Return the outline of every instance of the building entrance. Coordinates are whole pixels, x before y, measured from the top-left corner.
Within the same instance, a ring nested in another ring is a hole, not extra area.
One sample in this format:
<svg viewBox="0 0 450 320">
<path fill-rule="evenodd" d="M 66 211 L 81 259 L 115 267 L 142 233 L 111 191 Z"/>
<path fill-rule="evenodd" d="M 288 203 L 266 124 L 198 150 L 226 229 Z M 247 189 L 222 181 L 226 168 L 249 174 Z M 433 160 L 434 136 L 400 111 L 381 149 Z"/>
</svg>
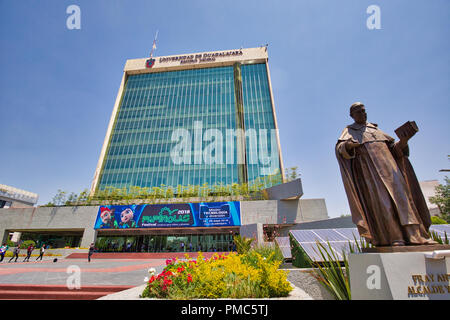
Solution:
<svg viewBox="0 0 450 320">
<path fill-rule="evenodd" d="M 101 252 L 196 252 L 200 251 L 205 252 L 212 252 L 217 251 L 219 252 L 234 251 L 233 234 L 229 233 L 217 233 L 213 234 L 177 234 L 155 235 L 104 235 L 98 236 L 95 246 Z"/>
</svg>

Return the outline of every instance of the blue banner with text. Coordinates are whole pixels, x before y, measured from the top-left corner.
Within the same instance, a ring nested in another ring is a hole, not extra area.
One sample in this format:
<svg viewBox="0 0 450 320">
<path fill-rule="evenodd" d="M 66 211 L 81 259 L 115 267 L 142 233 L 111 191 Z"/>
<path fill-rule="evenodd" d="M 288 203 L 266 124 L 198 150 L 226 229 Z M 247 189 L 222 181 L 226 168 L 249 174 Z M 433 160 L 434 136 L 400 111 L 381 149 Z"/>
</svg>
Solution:
<svg viewBox="0 0 450 320">
<path fill-rule="evenodd" d="M 123 205 L 118 205 L 100 206 L 94 228 L 99 229 L 149 228 L 163 228 L 186 227 L 210 227 L 241 226 L 240 211 L 240 202 L 234 201 L 232 202 L 212 202 L 196 203 L 174 204 L 165 204 Z"/>
</svg>

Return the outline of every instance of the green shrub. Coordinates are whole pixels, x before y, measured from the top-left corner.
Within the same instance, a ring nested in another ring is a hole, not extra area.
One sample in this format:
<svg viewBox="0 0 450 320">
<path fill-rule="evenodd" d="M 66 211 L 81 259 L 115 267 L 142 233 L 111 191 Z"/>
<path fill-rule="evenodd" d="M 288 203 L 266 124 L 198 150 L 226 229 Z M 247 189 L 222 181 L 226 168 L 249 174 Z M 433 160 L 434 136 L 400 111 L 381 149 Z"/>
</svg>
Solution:
<svg viewBox="0 0 450 320">
<path fill-rule="evenodd" d="M 31 240 L 26 240 L 22 242 L 20 246 L 21 249 L 24 249 L 28 248 L 29 245 L 34 245 L 32 246 L 36 247 L 36 245 L 35 241 Z"/>
<path fill-rule="evenodd" d="M 342 257 L 341 259 L 328 241 L 326 245 L 317 241 L 317 248 L 315 251 L 321 256 L 321 261 L 310 261 L 313 268 L 312 274 L 326 290 L 327 290 L 338 300 L 351 300 L 351 296 L 349 272 L 348 254 L 343 248 L 340 254 Z M 349 240 L 348 244 L 350 253 L 361 253 L 363 248 L 370 248 L 374 246 L 363 239 L 357 240 L 354 234 L 354 245 Z"/>
<path fill-rule="evenodd" d="M 277 246 L 261 245 L 257 245 L 250 249 L 243 257 L 249 265 L 256 266 L 260 255 L 264 259 L 266 259 L 270 263 L 277 263 L 281 264 L 284 258 L 281 251 Z"/>
<path fill-rule="evenodd" d="M 436 232 L 435 231 L 431 231 L 430 234 L 432 239 L 440 244 L 449 244 L 449 240 L 446 232 L 444 232 L 444 239 Z"/>
<path fill-rule="evenodd" d="M 431 223 L 435 225 L 443 224 L 447 224 L 447 222 L 443 219 L 437 216 L 432 216 L 431 219 Z"/>
<path fill-rule="evenodd" d="M 343 250 L 341 255 L 344 259 L 340 259 L 336 252 L 332 248 L 331 244 L 327 241 L 327 246 L 317 241 L 317 250 L 322 258 L 322 262 L 311 261 L 312 266 L 314 267 L 313 274 L 320 284 L 334 296 L 338 300 L 351 300 L 350 282 L 349 275 L 349 267 L 347 255 Z"/>
<path fill-rule="evenodd" d="M 238 254 L 245 254 L 251 249 L 251 245 L 254 240 L 255 239 L 251 238 L 242 237 L 239 235 L 237 235 L 233 237 L 233 240 L 236 246 L 236 250 Z"/>
<path fill-rule="evenodd" d="M 291 250 L 292 260 L 292 265 L 299 268 L 308 268 L 312 267 L 311 262 L 311 261 L 306 253 L 300 245 L 290 233 L 289 236 Z"/>
</svg>

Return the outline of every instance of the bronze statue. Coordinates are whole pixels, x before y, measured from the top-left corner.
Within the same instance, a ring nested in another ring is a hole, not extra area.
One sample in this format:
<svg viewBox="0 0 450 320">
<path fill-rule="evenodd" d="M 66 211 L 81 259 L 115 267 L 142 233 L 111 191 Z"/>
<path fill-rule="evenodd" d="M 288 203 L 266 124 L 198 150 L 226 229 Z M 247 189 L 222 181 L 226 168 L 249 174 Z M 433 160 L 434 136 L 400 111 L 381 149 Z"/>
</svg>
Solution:
<svg viewBox="0 0 450 320">
<path fill-rule="evenodd" d="M 344 129 L 336 145 L 335 149 L 353 220 L 357 227 L 360 235 L 375 246 L 391 246 L 437 244 L 430 237 L 428 232 L 431 221 L 429 211 L 414 171 L 408 159 L 409 152 L 408 141 L 418 130 L 414 123 L 408 122 L 396 131 L 400 138 L 398 142 L 378 128 L 376 124 L 367 122 L 367 116 L 364 104 L 357 102 L 350 107 L 350 116 L 356 121 Z"/>
</svg>

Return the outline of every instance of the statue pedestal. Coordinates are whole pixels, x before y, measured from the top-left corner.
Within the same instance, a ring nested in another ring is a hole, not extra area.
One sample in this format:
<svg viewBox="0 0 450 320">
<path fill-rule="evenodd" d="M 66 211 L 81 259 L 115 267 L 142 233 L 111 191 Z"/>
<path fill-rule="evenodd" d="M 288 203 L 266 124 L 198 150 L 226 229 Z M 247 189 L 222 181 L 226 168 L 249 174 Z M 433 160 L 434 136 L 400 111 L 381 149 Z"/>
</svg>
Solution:
<svg viewBox="0 0 450 320">
<path fill-rule="evenodd" d="M 349 254 L 349 261 L 350 285 L 351 288 L 352 300 L 450 300 L 450 256 L 438 259 L 434 259 L 430 258 L 432 252 L 436 250 L 450 250 L 450 246 L 445 246 L 439 245 L 439 249 L 432 249 L 434 246 L 421 246 L 423 251 L 415 252 L 380 252 Z M 388 247 L 398 251 L 400 247 Z M 376 248 L 386 250 L 386 248 Z M 415 248 L 408 248 L 412 250 Z"/>
<path fill-rule="evenodd" d="M 362 251 L 364 253 L 385 253 L 408 252 L 426 252 L 438 250 L 450 250 L 450 245 L 438 244 L 434 245 L 419 245 L 397 246 L 389 246 L 381 247 L 367 248 L 363 248 Z"/>
</svg>

